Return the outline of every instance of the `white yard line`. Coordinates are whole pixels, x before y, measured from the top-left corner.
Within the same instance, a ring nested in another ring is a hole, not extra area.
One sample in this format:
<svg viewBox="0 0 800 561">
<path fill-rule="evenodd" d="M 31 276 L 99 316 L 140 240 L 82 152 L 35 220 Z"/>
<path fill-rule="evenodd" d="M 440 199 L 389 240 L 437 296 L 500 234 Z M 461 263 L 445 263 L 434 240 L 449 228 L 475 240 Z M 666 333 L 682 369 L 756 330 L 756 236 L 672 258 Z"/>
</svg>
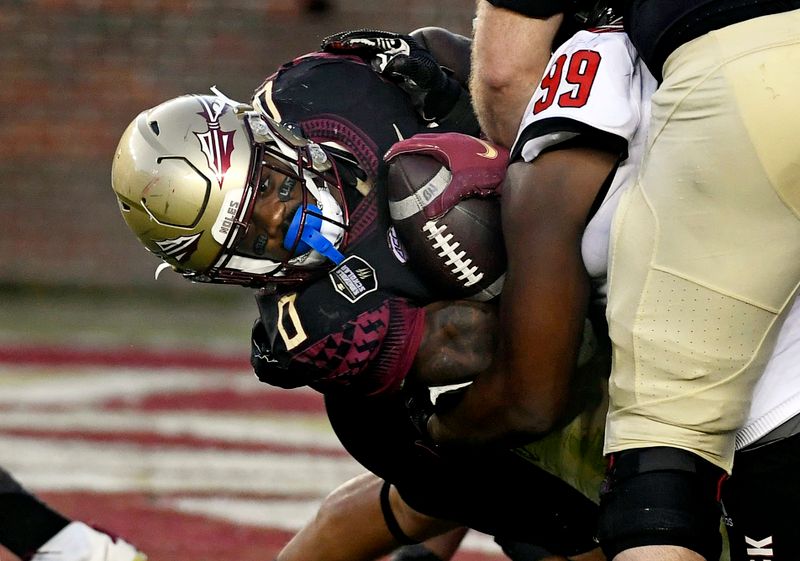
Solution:
<svg viewBox="0 0 800 561">
<path fill-rule="evenodd" d="M 333 458 L 297 453 L 286 454 L 266 452 L 235 452 L 220 450 L 169 447 L 153 449 L 130 445 L 11 437 L 0 436 L 0 464 L 31 488 L 40 491 L 68 491 L 181 493 L 194 492 L 257 493 L 261 494 L 323 496 L 348 479 L 363 472 L 363 468 L 349 457 Z"/>
<path fill-rule="evenodd" d="M 123 370 L 111 368 L 66 368 L 50 369 L 39 366 L 26 367 L 2 365 L 0 369 L 0 404 L 17 404 L 21 402 L 42 405 L 62 405 L 95 403 L 114 398 L 134 400 L 167 392 L 184 392 L 189 393 L 212 390 L 226 389 L 248 394 L 284 392 L 289 390 L 271 387 L 258 381 L 254 375 L 245 373 L 239 375 L 222 372 L 196 372 L 184 370 L 138 369 Z M 311 393 L 310 389 L 291 390 L 291 391 Z"/>
<path fill-rule="evenodd" d="M 252 375 L 165 369 L 129 369 L 0 365 L 0 464 L 35 492 L 61 492 L 70 491 L 108 493 L 136 492 L 168 495 L 160 502 L 174 510 L 241 524 L 296 532 L 313 515 L 325 495 L 364 469 L 347 455 L 331 457 L 311 453 L 306 450 L 342 450 L 323 413 L 224 411 L 224 403 L 218 411 L 135 411 L 137 401 L 154 395 L 177 395 L 224 389 L 251 395 L 255 392 L 288 392 L 259 383 Z M 141 445 L 125 440 L 127 433 L 141 433 L 169 438 L 182 437 L 244 445 L 267 444 L 294 447 L 307 451 L 276 452 L 225 450 L 174 445 Z M 461 546 L 466 550 L 498 555 L 500 548 L 486 535 L 471 531 Z M 3 430 L 42 431 L 43 438 L 2 435 Z M 81 435 L 121 435 L 111 443 L 81 440 Z M 97 407 L 110 400 L 123 400 L 123 410 L 101 409 Z M 273 495 L 278 499 L 247 498 L 246 494 Z M 72 434 L 55 438 L 52 431 L 63 431 Z"/>
<path fill-rule="evenodd" d="M 0 410 L 0 430 L 15 430 L 68 431 L 87 435 L 98 434 L 142 432 L 169 437 L 187 437 L 220 440 L 236 444 L 274 444 L 299 447 L 309 447 L 332 451 L 343 449 L 323 414 L 271 412 L 260 415 L 253 413 L 154 411 L 110 411 L 94 409 L 87 409 L 60 411 L 35 411 L 25 408 L 6 411 Z"/>
</svg>

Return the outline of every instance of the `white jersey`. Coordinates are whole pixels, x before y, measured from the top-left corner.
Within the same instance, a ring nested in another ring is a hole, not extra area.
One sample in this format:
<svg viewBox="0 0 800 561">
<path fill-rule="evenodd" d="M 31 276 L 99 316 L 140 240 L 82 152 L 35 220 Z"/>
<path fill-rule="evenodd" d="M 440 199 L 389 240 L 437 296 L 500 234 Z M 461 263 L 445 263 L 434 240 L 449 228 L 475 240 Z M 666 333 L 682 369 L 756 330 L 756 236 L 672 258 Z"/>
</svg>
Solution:
<svg viewBox="0 0 800 561">
<path fill-rule="evenodd" d="M 605 303 L 607 292 L 608 249 L 612 219 L 622 192 L 636 181 L 649 126 L 650 99 L 657 85 L 625 34 L 615 27 L 596 31 L 581 31 L 559 48 L 551 58 L 543 79 L 528 105 L 512 153 L 512 159 L 531 161 L 544 151 L 560 144 L 578 141 L 584 145 L 610 147 L 624 156 L 601 204 L 587 225 L 582 241 L 583 261 L 593 283 L 597 301 Z M 779 334 L 773 354 L 755 388 L 748 418 L 736 438 L 737 450 L 749 445 L 800 413 L 800 296 L 795 302 Z"/>
<path fill-rule="evenodd" d="M 782 424 L 800 413 L 800 298 L 796 298 L 778 335 L 776 345 L 764 371 L 756 384 L 747 421 L 736 437 L 736 448 L 740 449 L 756 441 Z"/>
<path fill-rule="evenodd" d="M 608 248 L 612 218 L 623 189 L 635 180 L 645 143 L 650 112 L 650 99 L 657 85 L 621 27 L 610 27 L 592 31 L 581 31 L 561 46 L 552 56 L 544 76 L 527 107 L 511 157 L 530 162 L 544 151 L 559 144 L 579 142 L 584 146 L 594 146 L 620 152 L 621 162 L 601 204 L 587 225 L 582 241 L 582 253 L 584 264 L 592 280 L 594 293 L 598 302 L 605 304 L 607 290 Z"/>
</svg>

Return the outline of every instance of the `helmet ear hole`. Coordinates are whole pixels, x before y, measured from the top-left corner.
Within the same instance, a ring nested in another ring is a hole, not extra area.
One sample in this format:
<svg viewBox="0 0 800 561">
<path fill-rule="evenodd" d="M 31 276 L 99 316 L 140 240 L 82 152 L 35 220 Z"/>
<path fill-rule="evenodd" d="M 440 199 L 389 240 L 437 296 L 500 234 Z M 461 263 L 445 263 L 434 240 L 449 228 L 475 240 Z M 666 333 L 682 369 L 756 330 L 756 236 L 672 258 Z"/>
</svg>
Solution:
<svg viewBox="0 0 800 561">
<path fill-rule="evenodd" d="M 150 121 L 148 124 L 150 128 L 157 137 L 160 133 L 160 129 L 157 121 Z"/>
</svg>

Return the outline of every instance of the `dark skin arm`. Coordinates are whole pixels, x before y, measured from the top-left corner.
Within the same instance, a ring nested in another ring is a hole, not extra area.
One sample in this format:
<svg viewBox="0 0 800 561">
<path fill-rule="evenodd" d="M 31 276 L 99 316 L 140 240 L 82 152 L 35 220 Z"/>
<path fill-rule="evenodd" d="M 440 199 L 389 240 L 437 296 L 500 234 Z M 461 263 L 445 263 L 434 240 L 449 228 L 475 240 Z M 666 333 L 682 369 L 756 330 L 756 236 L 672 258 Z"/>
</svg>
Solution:
<svg viewBox="0 0 800 561">
<path fill-rule="evenodd" d="M 563 415 L 570 396 L 570 383 L 574 374 L 590 293 L 589 277 L 583 265 L 580 243 L 592 203 L 617 161 L 616 154 L 587 148 L 570 148 L 541 154 L 533 163 L 520 162 L 511 165 L 503 188 L 502 219 L 508 257 L 508 270 L 500 304 L 497 352 L 490 366 L 478 376 L 456 407 L 431 417 L 428 423 L 429 433 L 437 444 L 474 445 L 498 441 L 528 441 L 549 432 Z"/>
<path fill-rule="evenodd" d="M 497 331 L 497 304 L 466 301 L 443 301 L 426 306 L 426 319 L 423 337 L 409 376 L 429 386 L 440 386 L 460 383 L 471 380 L 479 373 L 489 366 L 496 343 Z"/>
</svg>

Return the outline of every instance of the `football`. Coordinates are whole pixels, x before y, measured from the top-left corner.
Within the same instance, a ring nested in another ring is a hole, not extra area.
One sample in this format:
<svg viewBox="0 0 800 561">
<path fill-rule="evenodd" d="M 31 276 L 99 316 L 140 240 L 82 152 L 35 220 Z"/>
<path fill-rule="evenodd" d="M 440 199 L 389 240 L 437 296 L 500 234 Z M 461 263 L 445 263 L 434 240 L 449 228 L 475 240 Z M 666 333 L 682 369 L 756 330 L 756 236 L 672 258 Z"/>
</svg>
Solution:
<svg viewBox="0 0 800 561">
<path fill-rule="evenodd" d="M 451 176 L 450 171 L 432 156 L 416 153 L 396 155 L 389 163 L 388 180 L 388 194 L 390 213 L 399 238 L 406 250 L 409 264 L 434 290 L 442 299 L 469 299 L 487 301 L 500 294 L 506 267 L 506 260 L 500 220 L 500 199 L 496 196 L 466 198 L 459 201 L 441 216 L 429 218 L 424 211 L 448 186 Z"/>
</svg>

